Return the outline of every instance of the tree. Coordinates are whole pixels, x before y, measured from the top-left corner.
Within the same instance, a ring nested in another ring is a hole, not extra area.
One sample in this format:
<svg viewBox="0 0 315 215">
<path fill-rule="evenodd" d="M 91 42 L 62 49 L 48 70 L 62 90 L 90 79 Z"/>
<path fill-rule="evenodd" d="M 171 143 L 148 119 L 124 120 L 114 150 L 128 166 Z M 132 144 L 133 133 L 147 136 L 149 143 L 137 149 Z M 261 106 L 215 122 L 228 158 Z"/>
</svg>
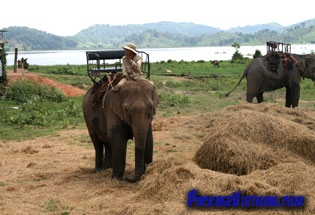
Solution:
<svg viewBox="0 0 315 215">
<path fill-rule="evenodd" d="M 233 46 L 236 50 L 237 52 L 240 47 L 239 43 L 235 42 L 232 44 L 232 48 Z"/>
<path fill-rule="evenodd" d="M 242 54 L 237 51 L 233 54 L 232 59 L 232 63 L 239 62 L 243 62 L 244 57 L 243 56 Z"/>
<path fill-rule="evenodd" d="M 235 42 L 232 44 L 232 48 L 233 46 L 236 50 L 232 57 L 232 62 L 235 63 L 233 62 L 238 62 L 243 60 L 243 55 L 241 53 L 240 54 L 238 50 L 240 47 L 239 43 Z"/>
<path fill-rule="evenodd" d="M 260 50 L 256 50 L 253 56 L 253 58 L 257 58 L 262 56 L 262 55 Z"/>
</svg>

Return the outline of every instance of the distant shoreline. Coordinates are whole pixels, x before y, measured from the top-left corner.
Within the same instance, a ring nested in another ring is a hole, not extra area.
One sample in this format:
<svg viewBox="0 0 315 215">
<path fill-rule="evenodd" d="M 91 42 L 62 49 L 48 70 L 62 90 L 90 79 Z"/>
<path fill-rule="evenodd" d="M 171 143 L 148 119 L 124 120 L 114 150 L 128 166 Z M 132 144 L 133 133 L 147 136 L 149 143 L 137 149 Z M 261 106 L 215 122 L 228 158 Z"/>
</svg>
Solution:
<svg viewBox="0 0 315 215">
<path fill-rule="evenodd" d="M 172 60 L 177 61 L 197 61 L 202 60 L 206 61 L 215 60 L 230 60 L 237 49 L 231 46 L 217 46 L 215 47 L 193 47 L 171 48 L 162 48 L 142 49 L 138 49 L 148 53 L 150 57 L 150 62 L 156 62 Z M 22 58 L 28 58 L 29 65 L 68 65 L 66 64 L 75 65 L 82 65 L 86 64 L 86 51 L 91 49 L 84 50 L 58 50 L 36 51 L 18 51 L 18 59 Z M 237 50 L 245 57 L 251 58 L 256 50 L 260 50 L 263 56 L 266 54 L 266 45 L 262 45 L 258 46 L 242 46 Z M 300 54 L 308 54 L 315 50 L 315 44 L 302 44 L 298 45 L 291 45 L 291 53 Z M 7 66 L 13 65 L 14 61 L 14 52 L 7 52 Z"/>
</svg>

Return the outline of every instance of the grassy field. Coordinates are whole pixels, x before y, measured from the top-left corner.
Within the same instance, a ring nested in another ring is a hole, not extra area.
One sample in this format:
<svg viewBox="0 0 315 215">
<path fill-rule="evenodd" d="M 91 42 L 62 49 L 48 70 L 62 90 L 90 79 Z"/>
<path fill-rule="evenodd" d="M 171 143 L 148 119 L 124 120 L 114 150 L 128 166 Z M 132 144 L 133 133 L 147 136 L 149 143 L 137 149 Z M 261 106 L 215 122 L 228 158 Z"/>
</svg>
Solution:
<svg viewBox="0 0 315 215">
<path fill-rule="evenodd" d="M 239 64 L 233 64 L 228 61 L 220 62 L 220 67 L 215 67 L 209 62 L 200 61 L 196 62 L 172 61 L 151 64 L 151 79 L 157 87 L 160 101 L 157 115 L 161 117 L 168 117 L 180 114 L 185 115 L 189 115 L 218 110 L 230 105 L 245 101 L 246 87 L 246 80 L 228 97 L 224 96 L 238 81 L 247 63 Z M 63 96 L 58 90 L 51 88 L 46 88 L 23 80 L 23 82 L 19 82 L 8 88 L 8 92 L 6 97 L 0 97 L 0 109 L 1 113 L 0 126 L 0 139 L 4 141 L 15 139 L 29 139 L 44 135 L 51 134 L 61 129 L 69 129 L 85 126 L 82 111 L 82 97 L 71 98 Z M 69 84 L 85 90 L 92 86 L 92 82 L 87 75 L 85 65 L 41 66 L 31 65 L 29 71 L 59 82 L 65 84 Z M 301 84 L 301 98 L 300 106 L 305 107 L 314 107 L 314 97 L 315 91 L 313 82 L 305 78 Z M 274 92 L 265 93 L 265 98 L 266 102 L 284 104 L 285 92 L 283 88 Z"/>
</svg>

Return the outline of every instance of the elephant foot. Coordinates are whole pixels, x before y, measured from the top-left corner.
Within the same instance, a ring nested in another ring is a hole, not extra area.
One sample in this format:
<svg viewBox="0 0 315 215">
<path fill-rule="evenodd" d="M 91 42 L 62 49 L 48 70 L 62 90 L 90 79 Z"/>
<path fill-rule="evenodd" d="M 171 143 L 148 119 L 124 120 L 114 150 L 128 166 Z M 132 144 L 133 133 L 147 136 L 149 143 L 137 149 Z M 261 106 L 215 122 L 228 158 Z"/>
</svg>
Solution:
<svg viewBox="0 0 315 215">
<path fill-rule="evenodd" d="M 140 179 L 142 175 L 143 174 L 137 173 L 139 174 L 136 174 L 132 177 L 125 177 L 125 179 L 127 182 L 134 183 L 140 180 Z"/>
<path fill-rule="evenodd" d="M 93 172 L 95 173 L 99 173 L 103 171 L 103 169 L 99 168 L 95 168 Z"/>
<path fill-rule="evenodd" d="M 134 183 L 138 181 L 144 173 L 145 171 L 144 158 L 145 151 L 142 149 L 136 147 L 135 152 L 135 173 L 133 177 L 126 177 L 125 180 L 129 182 Z"/>
<path fill-rule="evenodd" d="M 126 180 L 122 177 L 114 176 L 113 174 L 112 179 L 112 181 L 118 181 L 120 183 L 126 183 Z"/>
<path fill-rule="evenodd" d="M 104 170 L 112 168 L 112 165 L 109 163 L 105 163 L 104 166 Z"/>
<path fill-rule="evenodd" d="M 113 176 L 112 181 L 115 181 L 119 183 L 120 184 L 126 184 L 127 183 L 125 179 L 124 178 L 120 178 L 114 177 Z"/>
</svg>

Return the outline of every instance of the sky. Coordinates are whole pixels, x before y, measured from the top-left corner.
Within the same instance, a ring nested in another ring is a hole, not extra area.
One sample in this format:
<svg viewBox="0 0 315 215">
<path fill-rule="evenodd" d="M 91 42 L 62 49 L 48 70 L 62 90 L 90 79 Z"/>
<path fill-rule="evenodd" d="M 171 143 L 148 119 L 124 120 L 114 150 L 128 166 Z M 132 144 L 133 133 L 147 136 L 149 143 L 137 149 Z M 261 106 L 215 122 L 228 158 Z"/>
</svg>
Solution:
<svg viewBox="0 0 315 215">
<path fill-rule="evenodd" d="M 174 1 L 170 0 L 161 0 L 157 1 L 143 0 L 135 0 L 131 1 L 123 0 L 78 0 L 74 1 L 66 0 L 42 1 L 36 0 L 30 0 L 24 1 L 20 0 L 8 1 L 1 2 L 0 11 L 0 29 L 14 26 L 34 28 L 40 30 L 60 36 L 72 36 L 76 34 L 80 31 L 97 24 L 120 25 L 153 23 L 162 21 L 181 22 L 187 22 L 219 28 L 222 30 L 250 25 L 263 24 L 274 22 L 283 26 L 287 26 L 315 18 L 314 7 L 310 4 L 311 0 L 301 0 L 291 3 L 290 1 L 274 0 L 255 1 L 251 0 L 217 0 L 213 1 L 201 0 L 178 0 Z"/>
</svg>

